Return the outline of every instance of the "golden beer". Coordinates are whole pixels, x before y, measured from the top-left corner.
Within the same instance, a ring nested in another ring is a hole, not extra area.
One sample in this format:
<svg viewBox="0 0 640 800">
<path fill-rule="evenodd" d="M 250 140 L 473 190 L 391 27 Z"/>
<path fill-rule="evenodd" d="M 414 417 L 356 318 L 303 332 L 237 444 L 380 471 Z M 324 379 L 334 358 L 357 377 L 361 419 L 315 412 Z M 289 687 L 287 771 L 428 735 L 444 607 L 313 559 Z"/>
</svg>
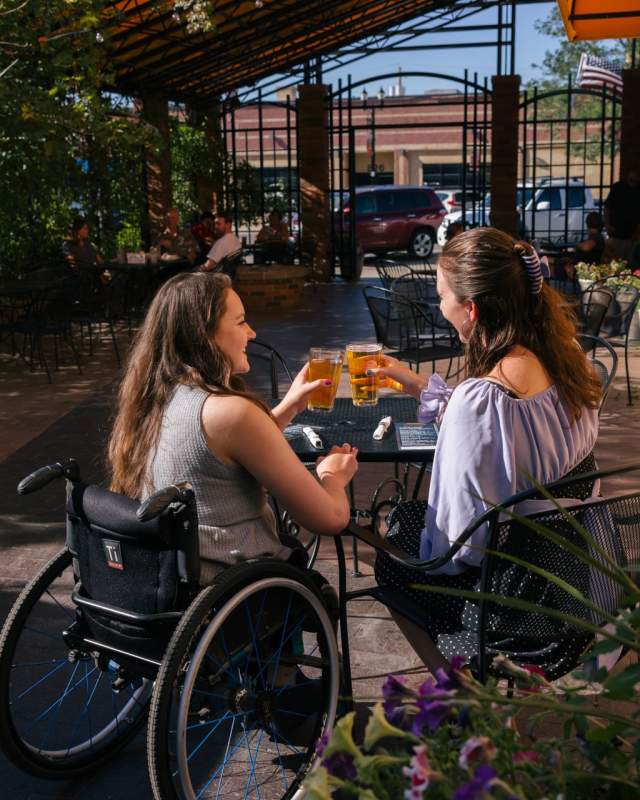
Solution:
<svg viewBox="0 0 640 800">
<path fill-rule="evenodd" d="M 318 379 L 331 380 L 331 386 L 322 386 L 314 391 L 308 398 L 308 410 L 329 412 L 333 409 L 343 363 L 343 351 L 318 348 L 311 348 L 309 356 L 309 367 L 308 378 L 310 382 Z"/>
<path fill-rule="evenodd" d="M 356 343 L 347 345 L 347 359 L 352 395 L 353 404 L 357 406 L 378 404 L 378 382 L 375 376 L 367 376 L 367 370 L 377 368 L 381 365 L 382 345 L 378 344 Z"/>
</svg>

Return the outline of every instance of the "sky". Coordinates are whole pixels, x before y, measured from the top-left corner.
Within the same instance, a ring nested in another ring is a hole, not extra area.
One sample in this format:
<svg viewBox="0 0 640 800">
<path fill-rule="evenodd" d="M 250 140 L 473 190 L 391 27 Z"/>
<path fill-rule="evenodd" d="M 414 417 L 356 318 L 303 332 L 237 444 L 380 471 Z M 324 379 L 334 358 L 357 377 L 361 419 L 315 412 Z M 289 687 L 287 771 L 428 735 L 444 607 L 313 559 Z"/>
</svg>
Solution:
<svg viewBox="0 0 640 800">
<path fill-rule="evenodd" d="M 470 77 L 477 71 L 480 82 L 485 76 L 489 78 L 496 73 L 496 47 L 474 48 L 462 48 L 412 52 L 379 53 L 323 76 L 325 83 L 332 83 L 335 90 L 340 76 L 345 83 L 349 72 L 354 82 L 376 75 L 396 72 L 399 65 L 404 72 L 419 71 L 463 77 L 465 68 L 469 69 Z M 555 50 L 560 40 L 542 35 L 534 29 L 535 20 L 544 19 L 557 3 L 553 2 L 545 3 L 518 6 L 516 20 L 516 73 L 520 75 L 523 81 L 543 77 L 542 71 L 533 69 L 533 64 L 542 62 L 546 50 Z M 403 79 L 407 94 L 420 94 L 431 89 L 452 88 L 449 82 L 433 78 L 408 76 Z M 424 39 L 425 43 L 445 41 L 460 43 L 495 39 L 495 31 L 449 34 L 436 34 Z M 495 9 L 467 19 L 466 24 L 485 24 L 496 20 Z M 386 92 L 393 80 L 387 79 L 366 85 L 370 95 L 377 94 L 381 84 Z"/>
</svg>

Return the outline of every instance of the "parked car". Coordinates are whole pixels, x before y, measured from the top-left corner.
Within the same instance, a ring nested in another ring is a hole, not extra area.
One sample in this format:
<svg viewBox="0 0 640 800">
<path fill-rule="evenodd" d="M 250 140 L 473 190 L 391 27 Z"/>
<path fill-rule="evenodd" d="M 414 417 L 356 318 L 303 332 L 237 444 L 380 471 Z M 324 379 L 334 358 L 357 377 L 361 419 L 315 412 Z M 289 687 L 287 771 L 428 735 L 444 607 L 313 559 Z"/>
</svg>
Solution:
<svg viewBox="0 0 640 800">
<path fill-rule="evenodd" d="M 436 233 L 446 215 L 446 210 L 434 191 L 430 187 L 420 186 L 381 185 L 356 188 L 355 209 L 356 239 L 361 252 L 379 254 L 391 251 L 406 251 L 415 258 L 426 258 L 431 254 L 436 238 Z M 337 235 L 349 236 L 353 216 L 348 197 L 342 208 L 342 229 L 340 225 L 340 210 L 334 211 L 334 229 Z"/>
<path fill-rule="evenodd" d="M 490 226 L 491 195 L 489 191 L 479 203 L 465 203 L 464 222 L 463 218 L 462 209 L 449 213 L 438 230 L 437 241 L 443 247 L 446 243 L 446 233 L 449 225 L 453 222 L 463 222 L 464 229 L 480 226 Z M 519 212 L 532 198 L 534 191 L 534 184 L 526 184 L 519 183 L 517 189 L 517 207 Z"/>
<path fill-rule="evenodd" d="M 570 178 L 568 184 L 565 178 L 551 178 L 540 181 L 534 195 L 525 206 L 521 219 L 524 237 L 543 244 L 560 245 L 572 245 L 582 240 L 585 236 L 586 230 L 585 219 L 588 214 L 600 210 L 594 199 L 590 188 L 585 185 L 583 180 L 578 178 Z"/>
<path fill-rule="evenodd" d="M 582 240 L 586 234 L 585 220 L 589 213 L 600 210 L 589 187 L 579 178 L 570 178 L 568 184 L 566 178 L 544 178 L 535 185 L 518 185 L 518 209 L 523 237 L 541 245 L 572 245 Z M 465 208 L 464 229 L 477 226 L 490 224 L 491 199 L 488 192 L 482 203 Z M 446 242 L 446 230 L 453 221 L 462 221 L 462 211 L 457 211 L 447 215 L 438 232 L 438 242 L 442 247 Z"/>
<path fill-rule="evenodd" d="M 470 190 L 464 191 L 460 189 L 436 189 L 436 194 L 442 202 L 447 212 L 450 213 L 461 210 L 463 203 L 463 197 L 465 200 L 465 205 L 468 206 L 481 199 L 479 195 Z"/>
</svg>

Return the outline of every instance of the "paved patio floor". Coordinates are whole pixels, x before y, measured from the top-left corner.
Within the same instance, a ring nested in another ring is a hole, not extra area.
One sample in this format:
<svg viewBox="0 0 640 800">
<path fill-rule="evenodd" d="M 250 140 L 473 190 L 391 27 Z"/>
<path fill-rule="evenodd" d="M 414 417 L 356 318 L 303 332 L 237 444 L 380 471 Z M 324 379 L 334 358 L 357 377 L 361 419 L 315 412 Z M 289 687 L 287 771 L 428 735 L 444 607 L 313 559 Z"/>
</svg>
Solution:
<svg viewBox="0 0 640 800">
<path fill-rule="evenodd" d="M 14 490 L 19 479 L 35 468 L 71 455 L 79 460 L 85 480 L 104 481 L 104 446 L 109 428 L 119 376 L 110 343 L 106 338 L 86 364 L 82 377 L 71 367 L 64 367 L 49 386 L 43 373 L 28 374 L 23 367 L 0 356 L 0 421 L 4 433 L 0 445 L 0 523 L 0 619 L 4 619 L 19 589 L 64 542 L 62 484 L 51 485 L 37 494 L 21 499 Z M 347 341 L 376 338 L 362 295 L 361 286 L 338 282 L 328 286 L 307 287 L 303 307 L 276 319 L 253 314 L 251 321 L 262 339 L 279 348 L 293 367 L 301 366 L 310 345 L 344 345 Z M 0 756 L 0 781 L 2 796 L 25 800 L 74 800 L 141 800 L 150 796 L 142 735 L 110 765 L 78 781 L 60 784 L 28 778 L 17 771 Z M 355 692 L 362 710 L 375 696 L 385 673 L 420 665 L 384 608 L 372 601 L 365 600 L 352 604 L 349 617 Z M 640 458 L 640 400 L 636 389 L 640 383 L 640 345 L 634 345 L 630 368 L 635 387 L 635 406 L 627 407 L 623 373 L 618 373 L 602 415 L 597 457 L 601 468 Z M 392 472 L 389 465 L 362 465 L 356 480 L 356 503 L 366 507 L 373 487 Z M 332 541 L 324 540 L 316 566 L 332 580 L 336 575 L 336 561 Z M 361 551 L 361 577 L 349 577 L 350 585 L 361 587 L 372 581 L 372 552 Z M 623 477 L 604 485 L 605 494 L 631 486 L 631 479 Z M 122 350 L 126 349 L 128 338 L 124 331 L 118 335 Z M 257 388 L 266 389 L 265 376 L 258 376 Z M 348 387 L 343 380 L 339 394 L 349 395 Z"/>
</svg>

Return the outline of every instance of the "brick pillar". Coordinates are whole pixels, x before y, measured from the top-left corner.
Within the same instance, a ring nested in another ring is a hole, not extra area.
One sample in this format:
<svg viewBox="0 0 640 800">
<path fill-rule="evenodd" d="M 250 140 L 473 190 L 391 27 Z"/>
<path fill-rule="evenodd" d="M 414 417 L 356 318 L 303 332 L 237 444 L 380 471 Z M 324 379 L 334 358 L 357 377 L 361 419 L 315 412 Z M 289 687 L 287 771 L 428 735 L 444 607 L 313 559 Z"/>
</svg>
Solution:
<svg viewBox="0 0 640 800">
<path fill-rule="evenodd" d="M 331 275 L 329 236 L 330 224 L 329 185 L 328 118 L 328 92 L 326 86 L 305 84 L 300 86 L 298 105 L 299 170 L 302 238 L 302 253 L 309 259 L 315 274 L 329 280 Z"/>
<path fill-rule="evenodd" d="M 409 178 L 410 172 L 409 157 L 406 150 L 402 149 L 400 151 L 396 151 L 394 155 L 395 160 L 394 169 L 394 180 L 396 184 L 405 185 L 411 183 Z"/>
<path fill-rule="evenodd" d="M 624 69 L 623 75 L 622 113 L 621 128 L 620 163 L 620 178 L 624 178 L 630 169 L 640 170 L 640 69 Z"/>
<path fill-rule="evenodd" d="M 515 236 L 518 235 L 517 191 L 518 130 L 520 76 L 515 75 L 492 77 L 493 92 L 492 99 L 491 181 L 491 225 Z"/>
<path fill-rule="evenodd" d="M 145 166 L 147 201 L 147 217 L 144 236 L 147 243 L 152 243 L 163 230 L 165 215 L 172 202 L 170 139 L 168 105 L 166 98 L 157 93 L 149 93 L 142 96 L 142 117 L 155 131 L 157 138 L 145 152 Z"/>
<path fill-rule="evenodd" d="M 206 149 L 207 169 L 206 173 L 200 172 L 196 177 L 196 192 L 200 210 L 217 211 L 218 199 L 222 191 L 222 134 L 221 129 L 220 106 L 217 104 L 209 110 L 197 116 L 198 121 L 203 121 L 206 140 Z"/>
</svg>

